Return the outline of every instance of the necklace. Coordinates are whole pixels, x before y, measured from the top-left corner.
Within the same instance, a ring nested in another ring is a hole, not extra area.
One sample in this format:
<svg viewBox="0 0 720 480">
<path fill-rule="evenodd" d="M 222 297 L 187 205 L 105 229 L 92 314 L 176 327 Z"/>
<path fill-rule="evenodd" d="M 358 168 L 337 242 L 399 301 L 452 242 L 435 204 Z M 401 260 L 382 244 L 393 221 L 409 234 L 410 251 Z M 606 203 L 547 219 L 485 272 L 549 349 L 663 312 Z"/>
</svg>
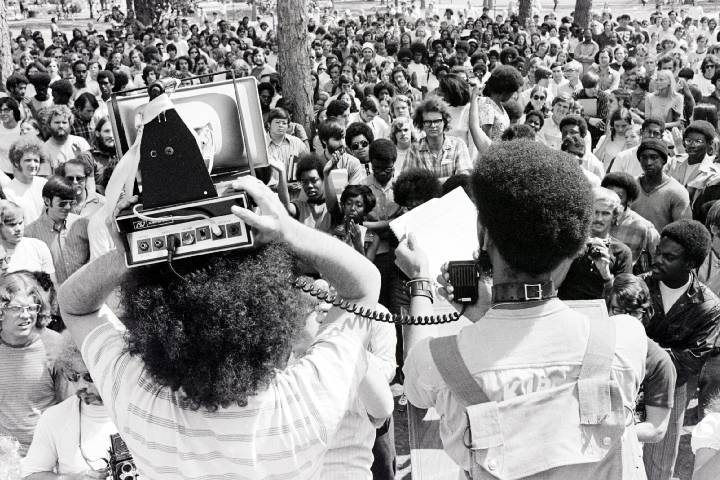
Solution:
<svg viewBox="0 0 720 480">
<path fill-rule="evenodd" d="M 94 460 L 89 459 L 86 455 L 83 450 L 82 443 L 82 400 L 78 397 L 78 432 L 79 430 L 78 439 L 78 447 L 80 452 L 83 459 L 87 465 L 91 470 L 97 471 L 98 469 L 93 466 L 91 462 L 99 462 L 101 459 L 106 465 L 102 468 L 106 468 L 109 464 L 108 460 L 104 456 Z"/>
</svg>

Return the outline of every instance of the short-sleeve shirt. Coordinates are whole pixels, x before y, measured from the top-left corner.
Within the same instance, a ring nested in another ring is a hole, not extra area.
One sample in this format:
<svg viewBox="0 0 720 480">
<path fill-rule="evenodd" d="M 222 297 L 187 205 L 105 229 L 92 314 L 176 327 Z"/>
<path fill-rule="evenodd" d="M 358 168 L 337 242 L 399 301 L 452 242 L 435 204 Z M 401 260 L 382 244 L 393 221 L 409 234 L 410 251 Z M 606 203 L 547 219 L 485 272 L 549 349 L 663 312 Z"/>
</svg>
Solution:
<svg viewBox="0 0 720 480">
<path fill-rule="evenodd" d="M 7 198 L 15 203 L 23 209 L 24 217 L 24 222 L 26 226 L 38 219 L 44 211 L 44 204 L 42 196 L 42 190 L 47 180 L 43 177 L 35 176 L 30 184 L 21 183 L 16 177 L 10 183 L 10 184 L 3 188 Z"/>
<path fill-rule="evenodd" d="M 697 454 L 698 449 L 707 448 L 714 450 L 720 450 L 720 412 L 713 412 L 706 415 L 704 419 L 694 427 L 691 439 L 691 447 L 694 454 Z"/>
<path fill-rule="evenodd" d="M 537 306 L 520 310 L 490 309 L 480 321 L 462 329 L 458 334 L 458 345 L 461 355 L 471 374 L 490 401 L 501 401 L 575 382 L 578 378 L 589 336 L 589 318 L 572 310 L 562 301 L 555 299 Z M 405 375 L 404 387 L 408 401 L 418 408 L 434 407 L 440 416 L 440 435 L 445 450 L 454 461 L 466 471 L 470 470 L 470 451 L 463 442 L 467 421 L 465 409 L 456 399 L 441 376 L 431 356 L 428 338 L 411 348 L 403 368 Z M 611 377 L 618 382 L 624 405 L 629 412 L 634 409 L 636 396 L 645 373 L 646 337 L 641 322 L 616 315 L 609 320 L 616 322 L 616 346 L 611 368 Z"/>
<path fill-rule="evenodd" d="M 319 204 L 312 204 L 301 198 L 292 202 L 295 206 L 297 210 L 297 214 L 296 219 L 300 222 L 310 227 L 328 233 L 331 229 L 331 215 L 324 201 Z"/>
<path fill-rule="evenodd" d="M 91 147 L 83 137 L 72 135 L 68 135 L 67 140 L 61 145 L 56 142 L 52 137 L 45 142 L 45 145 L 50 162 L 50 168 L 54 169 L 61 164 L 63 164 L 68 160 L 76 157 L 78 152 L 90 151 Z M 40 175 L 48 175 L 51 171 L 47 171 L 48 165 L 41 165 Z"/>
<path fill-rule="evenodd" d="M 645 405 L 672 409 L 674 402 L 674 392 L 677 374 L 669 354 L 656 343 L 652 340 L 648 338 L 648 346 L 646 364 L 646 373 L 643 383 Z"/>
<path fill-rule="evenodd" d="M 46 272 L 51 275 L 55 273 L 54 265 L 51 253 L 47 245 L 43 242 L 35 238 L 23 237 L 16 247 L 10 258 L 7 271 L 9 273 L 22 270 Z"/>
<path fill-rule="evenodd" d="M 344 415 L 357 395 L 358 387 L 367 370 L 365 347 L 355 333 L 332 327 L 319 336 L 304 358 L 276 373 L 265 390 L 249 398 L 246 406 L 230 405 L 216 410 L 192 409 L 181 393 L 156 383 L 140 358 L 128 353 L 124 330 L 119 329 L 116 317 L 105 305 L 96 315 L 103 323 L 90 332 L 81 346 L 81 353 L 112 419 L 132 454 L 139 473 L 144 478 L 175 480 L 179 478 L 280 478 L 305 479 L 316 478 L 327 450 Z"/>
<path fill-rule="evenodd" d="M 425 169 L 431 171 L 442 181 L 453 175 L 461 173 L 469 173 L 472 168 L 472 164 L 467 146 L 460 138 L 447 135 L 445 135 L 441 151 L 438 156 L 430 150 L 426 138 L 422 138 L 417 144 L 413 144 L 403 167 L 404 171 L 413 168 Z"/>
<path fill-rule="evenodd" d="M 482 97 L 478 99 L 478 112 L 480 125 L 491 125 L 489 136 L 492 141 L 496 141 L 500 140 L 502 134 L 510 125 L 510 120 L 508 115 L 503 106 L 496 103 L 488 97 Z"/>
</svg>

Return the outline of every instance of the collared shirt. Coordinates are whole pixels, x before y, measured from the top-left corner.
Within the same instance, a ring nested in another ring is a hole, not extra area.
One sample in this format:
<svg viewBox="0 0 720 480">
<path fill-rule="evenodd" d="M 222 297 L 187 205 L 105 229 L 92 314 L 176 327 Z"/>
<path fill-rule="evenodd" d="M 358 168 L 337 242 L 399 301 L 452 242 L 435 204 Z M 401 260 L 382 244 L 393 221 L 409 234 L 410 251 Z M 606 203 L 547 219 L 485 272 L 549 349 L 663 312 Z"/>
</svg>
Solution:
<svg viewBox="0 0 720 480">
<path fill-rule="evenodd" d="M 375 196 L 376 200 L 375 208 L 367 214 L 367 219 L 371 221 L 388 221 L 396 218 L 401 215 L 402 208 L 394 202 L 393 185 L 394 181 L 390 180 L 384 187 L 378 183 L 374 175 L 370 174 L 360 183 L 369 187 Z M 385 253 L 390 251 L 390 246 L 387 240 L 381 237 L 380 244 L 377 251 L 377 254 Z"/>
<path fill-rule="evenodd" d="M 25 235 L 42 241 L 49 247 L 53 260 L 57 280 L 60 285 L 73 273 L 89 261 L 89 242 L 87 232 L 87 218 L 70 213 L 66 221 L 61 227 L 57 227 L 46 211 L 41 217 L 26 228 Z"/>
<path fill-rule="evenodd" d="M 299 138 L 286 134 L 280 142 L 276 142 L 268 135 L 266 135 L 268 154 L 270 159 L 280 162 L 286 166 L 286 178 L 288 182 L 293 182 L 297 181 L 296 175 L 297 159 L 301 154 L 309 152 L 304 143 Z M 273 171 L 273 180 L 277 183 L 277 172 Z"/>
<path fill-rule="evenodd" d="M 633 264 L 637 262 L 643 250 L 647 251 L 651 257 L 655 255 L 655 250 L 659 242 L 659 233 L 652 223 L 628 207 L 622 215 L 618 217 L 617 222 L 611 229 L 611 235 L 629 247 L 631 251 Z"/>
<path fill-rule="evenodd" d="M 89 142 L 92 142 L 94 134 L 94 130 L 91 125 L 91 120 L 85 121 L 80 118 L 76 115 L 70 133 L 83 138 Z"/>
<path fill-rule="evenodd" d="M 712 174 L 718 172 L 718 168 L 713 165 L 715 158 L 710 155 L 706 155 L 701 162 L 691 165 L 688 161 L 690 157 L 686 154 L 674 156 L 671 164 L 668 169 L 668 174 L 674 178 L 685 187 L 704 188 L 704 184 Z"/>
<path fill-rule="evenodd" d="M 92 192 L 87 192 L 85 202 L 81 204 L 79 203 L 73 211 L 74 214 L 79 215 L 83 217 L 89 217 L 104 207 L 105 203 L 105 196 Z"/>
<path fill-rule="evenodd" d="M 659 281 L 650 274 L 642 275 L 649 288 L 654 313 L 653 317 L 646 322 L 645 327 L 647 335 L 668 351 L 677 370 L 678 376 L 677 384 L 681 385 L 687 381 L 688 377 L 699 372 L 707 356 L 712 352 L 718 336 L 718 328 L 720 324 L 720 299 L 692 273 L 690 285 L 687 290 L 665 314 Z"/>
<path fill-rule="evenodd" d="M 404 171 L 413 168 L 419 168 L 432 171 L 442 181 L 453 175 L 463 173 L 468 173 L 472 170 L 472 165 L 467 147 L 463 141 L 456 137 L 445 135 L 443 143 L 439 155 L 434 154 L 430 149 L 426 137 L 422 138 L 417 144 L 413 144 L 403 167 Z"/>
</svg>

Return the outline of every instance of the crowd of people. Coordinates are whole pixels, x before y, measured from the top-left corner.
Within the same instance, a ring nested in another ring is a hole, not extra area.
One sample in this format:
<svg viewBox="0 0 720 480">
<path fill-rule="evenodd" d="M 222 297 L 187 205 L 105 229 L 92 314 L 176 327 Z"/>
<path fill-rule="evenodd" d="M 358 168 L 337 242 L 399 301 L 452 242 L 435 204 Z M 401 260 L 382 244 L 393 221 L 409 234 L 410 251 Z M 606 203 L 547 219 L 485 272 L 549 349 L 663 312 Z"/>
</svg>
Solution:
<svg viewBox="0 0 720 480">
<path fill-rule="evenodd" d="M 106 478 L 110 434 L 121 433 L 143 478 L 314 478 L 393 479 L 396 468 L 393 408 L 434 407 L 441 415 L 440 436 L 446 453 L 472 478 L 518 478 L 544 472 L 547 478 L 672 479 L 684 422 L 693 417 L 694 480 L 720 478 L 720 19 L 692 3 L 670 11 L 659 5 L 644 19 L 603 11 L 582 28 L 569 16 L 537 13 L 523 25 L 514 10 L 494 17 L 488 9 L 452 11 L 412 1 L 357 14 L 310 7 L 308 34 L 314 116 L 311 126 L 298 124 L 278 60 L 277 32 L 262 19 L 230 22 L 220 16 L 199 21 L 172 14 L 149 26 L 115 8 L 107 31 L 94 24 L 64 32 L 53 22 L 50 38 L 25 28 L 11 40 L 15 72 L 4 81 L 0 113 L 0 479 Z M 271 173 L 267 186 L 245 177 L 234 185 L 254 198 L 263 214 L 237 208 L 232 211 L 272 244 L 252 253 L 231 253 L 126 272 L 122 243 L 107 222 L 105 191 L 119 160 L 107 103 L 112 97 L 138 94 L 157 81 L 174 78 L 180 86 L 221 82 L 232 77 L 256 77 Z M 472 323 L 449 342 L 433 337 L 433 326 L 404 326 L 366 320 L 287 285 L 287 272 L 295 272 L 313 287 L 383 314 L 431 315 L 438 294 L 455 306 L 449 271 L 432 272 L 413 233 L 397 239 L 389 224 L 407 212 L 462 187 L 478 208 L 480 299 L 461 311 Z M 587 320 L 562 301 L 604 299 L 609 314 Z M 699 400 L 694 416 L 685 413 L 692 398 Z M 389 385 L 403 392 L 395 406 Z M 593 447 L 575 445 L 584 434 Z"/>
</svg>

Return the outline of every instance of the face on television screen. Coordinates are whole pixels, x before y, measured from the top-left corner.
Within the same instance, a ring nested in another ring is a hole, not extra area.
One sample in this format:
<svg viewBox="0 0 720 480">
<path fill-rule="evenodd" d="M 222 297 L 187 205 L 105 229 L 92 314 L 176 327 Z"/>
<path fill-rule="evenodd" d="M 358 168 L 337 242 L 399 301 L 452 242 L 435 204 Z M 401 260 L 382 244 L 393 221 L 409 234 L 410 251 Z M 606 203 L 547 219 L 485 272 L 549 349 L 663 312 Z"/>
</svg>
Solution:
<svg viewBox="0 0 720 480">
<path fill-rule="evenodd" d="M 254 167 L 268 166 L 267 153 L 262 116 L 255 78 L 243 78 L 224 82 L 206 84 L 178 89 L 170 95 L 170 99 L 179 115 L 196 136 L 205 162 L 210 167 L 212 175 L 235 171 L 246 171 L 250 169 L 250 158 Z M 116 97 L 114 106 L 111 100 L 109 109 L 119 153 L 124 154 L 136 140 L 138 130 L 146 121 L 145 108 L 149 101 L 148 95 L 144 93 L 136 96 Z"/>
</svg>

